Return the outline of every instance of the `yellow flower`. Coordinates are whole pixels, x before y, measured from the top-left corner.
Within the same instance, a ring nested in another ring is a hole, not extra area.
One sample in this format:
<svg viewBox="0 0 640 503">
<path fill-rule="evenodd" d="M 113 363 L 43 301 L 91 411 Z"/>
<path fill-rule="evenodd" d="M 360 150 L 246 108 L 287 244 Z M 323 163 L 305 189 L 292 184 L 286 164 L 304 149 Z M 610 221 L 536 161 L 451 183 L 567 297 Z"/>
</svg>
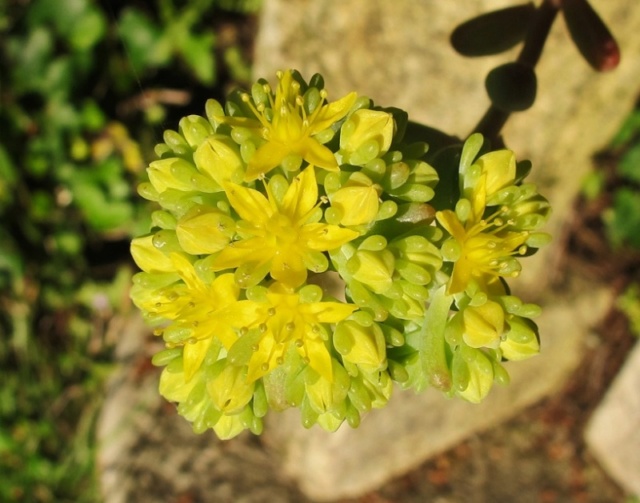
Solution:
<svg viewBox="0 0 640 503">
<path fill-rule="evenodd" d="M 280 283 L 274 283 L 267 291 L 265 304 L 257 303 L 256 309 L 262 316 L 259 327 L 261 335 L 249 361 L 247 381 L 251 382 L 265 375 L 284 362 L 286 354 L 293 347 L 309 366 L 329 382 L 333 382 L 333 373 L 330 353 L 325 340 L 328 336 L 322 324 L 335 324 L 345 319 L 357 309 L 356 305 L 339 302 L 301 302 L 301 296 Z"/>
<path fill-rule="evenodd" d="M 237 225 L 238 234 L 246 236 L 223 249 L 213 263 L 215 271 L 242 266 L 251 271 L 251 278 L 236 273 L 236 279 L 242 287 L 250 286 L 250 283 L 259 281 L 269 272 L 274 279 L 295 288 L 305 282 L 309 266 L 316 272 L 323 272 L 328 265 L 318 253 L 336 248 L 358 237 L 358 232 L 337 226 L 317 222 L 322 213 L 316 210 L 318 193 L 314 169 L 311 165 L 295 178 L 279 203 L 267 186 L 268 198 L 256 190 L 229 183 L 224 185 L 230 203 L 242 220 Z"/>
<path fill-rule="evenodd" d="M 144 309 L 173 322 L 165 331 L 165 339 L 169 345 L 184 345 L 184 371 L 185 379 L 187 383 L 200 367 L 209 349 L 214 338 L 219 340 L 225 348 L 229 349 L 237 339 L 239 329 L 255 321 L 256 315 L 250 301 L 238 301 L 239 289 L 231 274 L 220 275 L 210 284 L 206 284 L 199 278 L 190 262 L 179 254 L 173 253 L 169 257 L 183 282 L 160 291 L 157 296 L 151 298 L 145 302 Z M 174 342 L 169 334 L 176 334 Z"/>
<path fill-rule="evenodd" d="M 443 255 L 446 260 L 455 262 L 450 280 L 447 289 L 447 294 L 454 294 L 464 291 L 471 280 L 475 279 L 484 284 L 490 284 L 496 282 L 499 277 L 518 276 L 521 267 L 513 255 L 524 253 L 527 249 L 524 245 L 530 233 L 526 231 L 521 232 L 507 231 L 505 221 L 500 217 L 501 209 L 486 219 L 481 219 L 476 222 L 471 218 L 463 225 L 454 211 L 446 210 L 436 213 L 437 220 L 452 237 L 443 247 Z"/>
<path fill-rule="evenodd" d="M 332 151 L 313 136 L 328 129 L 331 125 L 345 117 L 358 96 L 353 92 L 333 103 L 322 105 L 327 96 L 326 91 L 320 91 L 321 100 L 308 116 L 305 107 L 304 99 L 300 94 L 300 85 L 293 77 L 291 71 L 278 72 L 278 84 L 274 100 L 269 92 L 272 114 L 265 113 L 265 108 L 262 103 L 254 107 L 248 94 L 243 95 L 243 99 L 255 114 L 256 120 L 237 117 L 222 117 L 218 119 L 234 126 L 239 126 L 256 130 L 266 142 L 258 148 L 249 161 L 245 178 L 249 182 L 277 167 L 287 156 L 293 154 L 299 156 L 310 164 L 332 171 L 338 171 L 338 165 Z"/>
</svg>

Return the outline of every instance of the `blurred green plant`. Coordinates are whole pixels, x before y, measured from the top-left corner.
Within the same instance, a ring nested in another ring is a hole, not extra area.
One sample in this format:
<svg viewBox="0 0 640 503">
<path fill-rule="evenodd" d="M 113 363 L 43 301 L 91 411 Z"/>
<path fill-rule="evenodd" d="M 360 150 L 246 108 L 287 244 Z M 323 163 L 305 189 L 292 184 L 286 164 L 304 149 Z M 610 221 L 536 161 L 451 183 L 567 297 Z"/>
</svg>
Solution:
<svg viewBox="0 0 640 503">
<path fill-rule="evenodd" d="M 105 336 L 110 318 L 128 310 L 126 294 L 129 285 L 128 240 L 148 224 L 134 191 L 153 144 L 158 141 L 157 125 L 175 108 L 181 116 L 190 97 L 201 92 L 222 94 L 226 83 L 247 76 L 249 65 L 237 39 L 218 41 L 216 30 L 226 22 L 246 22 L 246 15 L 256 11 L 259 0 L 161 0 L 133 5 L 123 2 L 87 0 L 0 0 L 0 365 L 3 374 L 0 401 L 0 501 L 96 501 L 98 497 L 93 478 L 93 424 L 114 341 Z"/>
<path fill-rule="evenodd" d="M 629 246 L 640 250 L 640 107 L 636 107 L 625 122 L 611 144 L 610 150 L 618 156 L 619 160 L 617 164 L 615 174 L 618 181 L 610 207 L 603 214 L 607 235 L 614 248 Z"/>
</svg>

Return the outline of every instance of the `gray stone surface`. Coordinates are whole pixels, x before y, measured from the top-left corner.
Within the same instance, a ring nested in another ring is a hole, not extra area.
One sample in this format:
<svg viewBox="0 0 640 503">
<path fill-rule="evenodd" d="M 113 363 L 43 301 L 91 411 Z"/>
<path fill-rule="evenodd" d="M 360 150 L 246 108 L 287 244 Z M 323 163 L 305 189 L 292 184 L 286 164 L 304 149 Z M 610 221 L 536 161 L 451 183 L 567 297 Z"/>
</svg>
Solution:
<svg viewBox="0 0 640 503">
<path fill-rule="evenodd" d="M 506 143 L 522 158 L 532 159 L 535 179 L 555 209 L 547 228 L 556 238 L 552 245 L 525 263 L 525 272 L 514 285 L 516 293 L 542 304 L 545 312 L 540 322 L 543 345 L 542 356 L 513 368 L 513 385 L 497 391 L 481 406 L 446 401 L 431 392 L 418 397 L 408 393 L 397 393 L 389 407 L 368 417 L 358 430 L 342 429 L 335 435 L 300 431 L 295 411 L 271 421 L 267 433 L 281 452 L 285 469 L 311 497 L 323 499 L 360 494 L 389 478 L 408 470 L 432 454 L 450 446 L 475 431 L 498 423 L 530 404 L 557 390 L 578 362 L 592 322 L 608 308 L 607 294 L 594 285 L 570 288 L 554 296 L 549 291 L 549 279 L 555 275 L 564 246 L 562 231 L 571 218 L 571 209 L 595 152 L 604 147 L 632 108 L 639 91 L 640 59 L 640 14 L 636 0 L 592 0 L 593 5 L 614 30 L 623 52 L 621 67 L 609 74 L 595 74 L 581 58 L 570 40 L 562 19 L 555 24 L 538 69 L 539 98 L 531 110 L 515 115 L 504 130 Z M 371 97 L 377 104 L 405 108 L 413 119 L 462 137 L 470 133 L 488 105 L 483 83 L 487 71 L 499 64 L 513 59 L 515 52 L 495 57 L 468 60 L 455 54 L 448 44 L 448 35 L 456 24 L 478 13 L 514 4 L 508 0 L 467 0 L 463 2 L 428 2 L 417 0 L 266 0 L 257 44 L 255 76 L 272 76 L 277 69 L 297 68 L 307 77 L 316 72 L 323 73 L 331 97 L 336 98 L 353 89 Z"/>
<path fill-rule="evenodd" d="M 586 430 L 586 440 L 592 452 L 613 479 L 629 492 L 640 498 L 640 343 L 636 343 L 635 348 L 631 353 L 603 401 L 594 414 Z"/>
</svg>

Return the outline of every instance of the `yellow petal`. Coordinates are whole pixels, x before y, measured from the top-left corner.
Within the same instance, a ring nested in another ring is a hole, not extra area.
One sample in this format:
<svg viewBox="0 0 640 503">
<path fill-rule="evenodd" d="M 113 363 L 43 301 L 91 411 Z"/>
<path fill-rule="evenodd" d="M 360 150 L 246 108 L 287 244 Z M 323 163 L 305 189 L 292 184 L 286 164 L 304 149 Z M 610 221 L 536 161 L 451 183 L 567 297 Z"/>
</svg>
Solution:
<svg viewBox="0 0 640 503">
<path fill-rule="evenodd" d="M 455 262 L 451 277 L 448 285 L 447 286 L 447 294 L 452 295 L 464 291 L 469 283 L 471 279 L 473 271 L 473 263 L 461 257 L 457 262 Z"/>
<path fill-rule="evenodd" d="M 436 212 L 436 219 L 448 233 L 456 239 L 460 243 L 464 242 L 466 234 L 465 230 L 454 211 L 449 210 L 445 210 Z"/>
<path fill-rule="evenodd" d="M 291 219 L 295 223 L 304 223 L 300 221 L 313 209 L 317 202 L 318 194 L 318 189 L 314 170 L 313 166 L 309 166 L 293 180 L 291 184 L 285 193 L 280 211 Z"/>
<path fill-rule="evenodd" d="M 302 313 L 314 315 L 319 323 L 338 323 L 346 318 L 359 308 L 353 304 L 337 302 L 318 302 L 316 303 L 303 303 L 299 305 L 299 308 Z"/>
<path fill-rule="evenodd" d="M 299 348 L 298 351 L 303 357 L 306 356 L 309 360 L 309 366 L 330 383 L 333 382 L 333 373 L 331 357 L 325 343 L 322 339 L 316 339 L 306 338 L 303 348 Z"/>
<path fill-rule="evenodd" d="M 270 273 L 273 278 L 283 284 L 293 288 L 300 286 L 307 279 L 307 271 L 301 256 L 297 252 L 281 250 L 273 256 L 271 264 Z"/>
<path fill-rule="evenodd" d="M 253 262 L 265 263 L 271 260 L 274 253 L 273 247 L 269 246 L 264 238 L 250 238 L 234 242 L 223 249 L 214 260 L 212 266 L 215 271 L 238 267 L 244 263 Z"/>
<path fill-rule="evenodd" d="M 329 148 L 312 138 L 306 138 L 301 141 L 297 150 L 297 153 L 302 156 L 304 160 L 311 164 L 330 171 L 338 171 L 339 167 L 336 160 L 333 152 Z"/>
<path fill-rule="evenodd" d="M 514 153 L 509 150 L 498 150 L 482 155 L 476 162 L 486 174 L 486 187 L 487 199 L 499 190 L 513 183 L 516 172 L 516 162 Z"/>
<path fill-rule="evenodd" d="M 256 190 L 248 188 L 235 184 L 228 183 L 224 185 L 227 196 L 231 205 L 238 214 L 240 218 L 248 222 L 257 223 L 265 223 L 273 213 L 273 209 L 264 195 Z"/>
<path fill-rule="evenodd" d="M 245 177 L 245 181 L 252 181 L 267 173 L 279 165 L 286 156 L 292 152 L 289 146 L 273 141 L 268 141 L 259 147 L 249 160 Z"/>
<path fill-rule="evenodd" d="M 300 241 L 304 243 L 307 248 L 318 251 L 326 251 L 335 249 L 357 238 L 360 234 L 353 230 L 340 227 L 336 225 L 331 225 L 318 223 L 304 225 L 300 231 Z"/>
<path fill-rule="evenodd" d="M 133 258 L 139 268 L 146 272 L 173 272 L 176 270 L 171 258 L 153 245 L 153 235 L 133 239 L 130 246 L 130 251 Z"/>
<path fill-rule="evenodd" d="M 184 363 L 184 380 L 188 383 L 196 372 L 200 369 L 202 363 L 211 345 L 212 340 L 210 337 L 202 340 L 193 342 L 189 342 L 185 344 L 183 353 Z"/>
<path fill-rule="evenodd" d="M 312 129 L 312 134 L 322 131 L 330 127 L 331 125 L 345 117 L 357 99 L 357 93 L 352 92 L 340 99 L 323 106 L 311 125 Z"/>
</svg>

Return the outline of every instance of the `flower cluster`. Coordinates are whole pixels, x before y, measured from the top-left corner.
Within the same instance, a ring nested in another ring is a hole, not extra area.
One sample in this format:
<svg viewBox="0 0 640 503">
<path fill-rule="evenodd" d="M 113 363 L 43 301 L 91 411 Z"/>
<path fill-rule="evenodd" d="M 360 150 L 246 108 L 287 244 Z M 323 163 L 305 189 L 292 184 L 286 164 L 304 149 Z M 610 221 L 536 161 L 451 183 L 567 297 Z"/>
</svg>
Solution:
<svg viewBox="0 0 640 503">
<path fill-rule="evenodd" d="M 331 102 L 318 74 L 306 83 L 296 71 L 279 72 L 275 89 L 262 79 L 247 92 L 232 93 L 224 108 L 213 99 L 206 103 L 206 117 L 185 116 L 177 131 L 167 131 L 148 170 L 149 181 L 139 186 L 139 194 L 161 207 L 152 214 L 152 233 L 132 240 L 131 253 L 140 268 L 130 295 L 167 346 L 152 361 L 163 368 L 159 390 L 199 432 L 212 427 L 221 438 L 231 438 L 246 429 L 259 434 L 266 411 L 299 407 L 305 428 L 317 423 L 331 432 L 344 422 L 357 427 L 363 414 L 388 402 L 394 383 L 420 390 L 430 384 L 472 402 L 481 401 L 495 381 L 504 382 L 509 378 L 500 361 L 526 359 L 540 350 L 535 324 L 530 320 L 540 309 L 509 294 L 505 280 L 519 274 L 519 256 L 530 254 L 547 239 L 537 230 L 547 217 L 548 203 L 523 179 L 527 168 L 509 150 L 485 151 L 482 136 L 473 134 L 457 151 L 455 186 L 438 186 L 438 151 L 433 156 L 425 143 L 405 141 L 407 114 L 397 109 L 384 109 L 353 93 Z"/>
</svg>

